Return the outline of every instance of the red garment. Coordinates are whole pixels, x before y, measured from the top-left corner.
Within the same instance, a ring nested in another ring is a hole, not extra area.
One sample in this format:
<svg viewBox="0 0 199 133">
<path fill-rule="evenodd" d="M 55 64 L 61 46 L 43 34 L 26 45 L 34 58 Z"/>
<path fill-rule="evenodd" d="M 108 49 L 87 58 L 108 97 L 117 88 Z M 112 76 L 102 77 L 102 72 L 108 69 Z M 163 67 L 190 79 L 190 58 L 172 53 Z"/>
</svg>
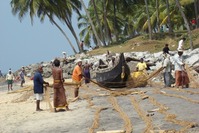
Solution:
<svg viewBox="0 0 199 133">
<path fill-rule="evenodd" d="M 176 87 L 187 85 L 188 85 L 190 81 L 189 80 L 187 73 L 184 71 L 175 71 L 175 83 Z"/>
<path fill-rule="evenodd" d="M 64 107 L 68 106 L 68 104 L 66 100 L 65 90 L 63 86 L 63 83 L 61 82 L 57 83 L 54 83 L 54 87 L 53 85 L 54 89 L 54 98 L 53 99 L 54 103 L 54 107 L 56 108 L 60 107 Z"/>
<path fill-rule="evenodd" d="M 196 24 L 196 20 L 194 18 L 193 20 L 192 18 L 191 23 L 195 25 Z"/>
</svg>

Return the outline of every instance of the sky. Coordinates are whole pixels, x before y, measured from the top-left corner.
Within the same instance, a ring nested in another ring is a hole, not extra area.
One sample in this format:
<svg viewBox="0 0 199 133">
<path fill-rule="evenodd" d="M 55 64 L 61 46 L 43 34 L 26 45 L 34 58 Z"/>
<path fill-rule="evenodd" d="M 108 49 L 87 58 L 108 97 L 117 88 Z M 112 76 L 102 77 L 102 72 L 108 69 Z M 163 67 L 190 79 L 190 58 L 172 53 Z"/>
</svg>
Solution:
<svg viewBox="0 0 199 133">
<path fill-rule="evenodd" d="M 10 5 L 10 0 L 1 0 L 0 3 L 0 69 L 3 73 L 7 73 L 10 67 L 14 71 L 18 70 L 23 66 L 27 66 L 31 64 L 38 63 L 45 61 L 50 61 L 56 57 L 61 57 L 64 50 L 68 55 L 74 55 L 73 51 L 67 41 L 55 25 L 51 24 L 47 17 L 43 23 L 35 16 L 33 24 L 32 26 L 30 18 L 28 13 L 20 23 L 18 15 L 14 16 Z M 67 29 L 66 25 L 59 23 L 59 24 L 64 30 L 67 34 L 74 46 L 76 46 L 76 43 L 73 37 Z M 80 31 L 77 26 L 76 16 L 73 16 L 73 24 L 74 28 L 77 32 L 77 36 Z M 76 48 L 77 52 L 79 50 Z"/>
</svg>

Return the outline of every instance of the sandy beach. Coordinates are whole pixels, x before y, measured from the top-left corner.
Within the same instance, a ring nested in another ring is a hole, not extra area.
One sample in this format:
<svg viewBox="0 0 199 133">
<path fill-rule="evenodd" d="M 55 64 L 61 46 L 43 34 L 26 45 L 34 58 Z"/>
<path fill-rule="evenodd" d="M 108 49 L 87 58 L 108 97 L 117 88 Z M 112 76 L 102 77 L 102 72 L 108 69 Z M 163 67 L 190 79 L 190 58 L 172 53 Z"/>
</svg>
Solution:
<svg viewBox="0 0 199 133">
<path fill-rule="evenodd" d="M 7 85 L 0 86 L 0 103 L 1 107 L 0 112 L 0 133 L 55 133 L 92 133 L 110 131 L 113 133 L 122 132 L 131 133 L 129 132 L 138 133 L 184 133 L 199 133 L 199 119 L 198 115 L 199 109 L 199 88 L 195 89 L 191 88 L 184 89 L 170 88 L 163 88 L 160 86 L 126 89 L 115 91 L 109 91 L 92 83 L 88 85 L 82 84 L 80 91 L 80 98 L 76 101 L 72 102 L 73 96 L 73 90 L 74 86 L 69 85 L 65 86 L 66 93 L 71 111 L 66 111 L 54 113 L 50 111 L 49 104 L 45 94 L 44 95 L 44 99 L 41 103 L 41 107 L 45 111 L 35 111 L 35 101 L 32 89 L 32 81 L 27 79 L 23 88 L 20 87 L 19 83 L 15 83 L 13 89 L 15 90 L 11 92 L 7 92 Z M 53 89 L 49 87 L 50 95 L 50 102 L 53 106 L 53 101 L 52 97 L 53 93 Z M 51 78 L 45 79 L 51 83 L 52 79 Z"/>
</svg>

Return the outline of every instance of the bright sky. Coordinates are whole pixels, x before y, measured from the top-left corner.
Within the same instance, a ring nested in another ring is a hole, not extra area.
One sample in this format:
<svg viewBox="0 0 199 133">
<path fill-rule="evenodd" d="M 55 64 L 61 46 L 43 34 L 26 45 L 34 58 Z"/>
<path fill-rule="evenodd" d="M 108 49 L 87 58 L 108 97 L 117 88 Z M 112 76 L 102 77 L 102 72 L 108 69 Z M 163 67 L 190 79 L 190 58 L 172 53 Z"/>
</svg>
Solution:
<svg viewBox="0 0 199 133">
<path fill-rule="evenodd" d="M 0 69 L 3 73 L 7 73 L 10 67 L 14 72 L 22 67 L 20 66 L 26 66 L 30 64 L 37 63 L 44 61 L 49 61 L 57 57 L 61 57 L 64 50 L 69 55 L 75 54 L 74 53 L 67 41 L 55 25 L 52 25 L 47 18 L 42 24 L 35 16 L 34 20 L 34 24 L 32 26 L 30 19 L 29 14 L 20 22 L 17 16 L 13 15 L 9 0 L 0 0 L 0 19 L 1 17 L 0 26 L 0 47 L 1 45 L 0 52 Z M 61 26 L 67 34 L 71 41 L 76 45 L 75 41 L 65 25 L 61 24 Z M 75 21 L 73 25 L 76 31 L 80 31 L 77 28 Z M 74 22 L 76 17 L 73 18 Z M 77 52 L 79 50 L 76 48 Z"/>
</svg>

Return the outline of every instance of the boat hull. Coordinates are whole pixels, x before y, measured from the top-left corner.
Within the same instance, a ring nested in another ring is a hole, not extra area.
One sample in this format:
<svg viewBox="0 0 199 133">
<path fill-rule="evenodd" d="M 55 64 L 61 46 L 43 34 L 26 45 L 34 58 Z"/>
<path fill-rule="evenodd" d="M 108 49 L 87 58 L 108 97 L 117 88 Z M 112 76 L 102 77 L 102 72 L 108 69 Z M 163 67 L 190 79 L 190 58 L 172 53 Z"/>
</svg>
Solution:
<svg viewBox="0 0 199 133">
<path fill-rule="evenodd" d="M 103 86 L 110 88 L 121 88 L 126 87 L 126 81 L 127 81 L 130 74 L 130 70 L 129 67 L 126 62 L 124 56 L 122 52 L 120 55 L 120 56 L 118 64 L 117 64 L 112 68 L 109 70 L 109 69 L 97 72 L 96 73 L 96 81 Z"/>
</svg>

